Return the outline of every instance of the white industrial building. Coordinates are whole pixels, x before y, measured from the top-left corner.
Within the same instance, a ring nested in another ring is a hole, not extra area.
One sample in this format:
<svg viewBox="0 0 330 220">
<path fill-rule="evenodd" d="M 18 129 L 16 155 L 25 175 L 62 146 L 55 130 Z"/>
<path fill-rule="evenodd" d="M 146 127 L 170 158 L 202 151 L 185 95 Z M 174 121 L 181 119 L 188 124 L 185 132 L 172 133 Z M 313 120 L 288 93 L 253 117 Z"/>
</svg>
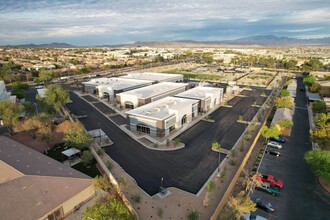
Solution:
<svg viewBox="0 0 330 220">
<path fill-rule="evenodd" d="M 182 82 L 183 80 L 183 75 L 181 74 L 177 74 L 159 73 L 145 72 L 143 73 L 131 73 L 124 76 L 121 76 L 121 78 L 133 79 L 140 80 L 149 80 L 155 82 L 153 83 L 166 82 Z"/>
<path fill-rule="evenodd" d="M 93 79 L 87 82 L 82 83 L 84 87 L 83 90 L 87 93 L 93 94 L 97 94 L 100 97 L 104 98 L 108 98 L 109 101 L 114 101 L 117 94 L 122 92 L 131 90 L 150 85 L 152 85 L 153 81 L 143 80 L 138 80 L 121 78 L 117 78 L 113 77 L 115 78 L 99 78 Z"/>
<path fill-rule="evenodd" d="M 213 108 L 217 105 L 220 104 L 223 99 L 223 88 L 203 87 L 199 86 L 194 88 L 178 94 L 174 96 L 184 98 L 198 100 L 199 102 L 199 112 L 206 112 Z"/>
<path fill-rule="evenodd" d="M 187 99 L 175 97 L 167 97 L 140 107 L 126 112 L 129 123 L 130 129 L 131 131 L 145 133 L 155 137 L 163 137 L 167 135 L 172 131 L 179 128 L 183 125 L 192 121 L 198 114 L 198 100 Z"/>
<path fill-rule="evenodd" d="M 123 92 L 117 95 L 116 98 L 117 103 L 121 105 L 121 107 L 126 108 L 136 108 L 138 107 L 155 101 L 168 96 L 173 96 L 181 92 L 185 91 L 188 85 L 188 84 L 184 83 L 162 82 L 156 84 L 137 89 L 132 90 L 125 92 Z"/>
</svg>

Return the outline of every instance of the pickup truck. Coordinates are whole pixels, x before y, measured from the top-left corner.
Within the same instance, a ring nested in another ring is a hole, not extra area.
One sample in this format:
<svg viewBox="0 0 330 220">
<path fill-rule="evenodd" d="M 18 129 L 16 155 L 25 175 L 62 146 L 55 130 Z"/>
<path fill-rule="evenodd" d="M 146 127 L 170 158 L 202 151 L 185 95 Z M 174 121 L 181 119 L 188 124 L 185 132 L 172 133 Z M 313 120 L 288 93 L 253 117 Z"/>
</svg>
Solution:
<svg viewBox="0 0 330 220">
<path fill-rule="evenodd" d="M 272 194 L 274 196 L 279 196 L 280 194 L 280 188 L 275 186 L 273 186 L 268 183 L 264 183 L 260 186 L 257 186 L 256 189 L 259 190 Z"/>
<path fill-rule="evenodd" d="M 269 183 L 270 185 L 275 186 L 281 188 L 283 187 L 283 182 L 281 180 L 277 180 L 274 176 L 270 175 L 262 175 L 260 176 L 256 176 L 255 179 L 261 181 L 265 183 Z"/>
</svg>

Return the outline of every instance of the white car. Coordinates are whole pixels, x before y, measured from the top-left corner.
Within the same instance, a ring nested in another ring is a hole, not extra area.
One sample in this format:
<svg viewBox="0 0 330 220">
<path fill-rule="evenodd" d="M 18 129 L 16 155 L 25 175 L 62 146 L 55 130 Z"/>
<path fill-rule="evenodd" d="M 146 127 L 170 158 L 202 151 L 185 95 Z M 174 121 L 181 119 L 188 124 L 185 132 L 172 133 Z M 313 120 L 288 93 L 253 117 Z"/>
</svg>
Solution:
<svg viewBox="0 0 330 220">
<path fill-rule="evenodd" d="M 241 219 L 244 220 L 268 220 L 268 219 L 258 215 L 254 214 L 247 214 Z"/>
<path fill-rule="evenodd" d="M 273 147 L 274 148 L 281 149 L 282 147 L 283 146 L 279 143 L 274 141 L 269 141 L 271 142 L 268 142 L 267 146 Z"/>
</svg>

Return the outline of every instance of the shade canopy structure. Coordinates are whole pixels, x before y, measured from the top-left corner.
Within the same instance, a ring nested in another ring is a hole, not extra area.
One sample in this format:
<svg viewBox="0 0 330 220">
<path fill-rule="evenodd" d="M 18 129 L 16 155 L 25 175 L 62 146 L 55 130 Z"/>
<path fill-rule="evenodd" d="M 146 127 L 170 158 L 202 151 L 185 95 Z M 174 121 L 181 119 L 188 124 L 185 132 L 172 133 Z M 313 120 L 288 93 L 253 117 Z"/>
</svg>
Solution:
<svg viewBox="0 0 330 220">
<path fill-rule="evenodd" d="M 66 150 L 61 152 L 61 153 L 70 158 L 72 156 L 80 153 L 81 151 L 75 148 L 71 148 Z"/>
</svg>

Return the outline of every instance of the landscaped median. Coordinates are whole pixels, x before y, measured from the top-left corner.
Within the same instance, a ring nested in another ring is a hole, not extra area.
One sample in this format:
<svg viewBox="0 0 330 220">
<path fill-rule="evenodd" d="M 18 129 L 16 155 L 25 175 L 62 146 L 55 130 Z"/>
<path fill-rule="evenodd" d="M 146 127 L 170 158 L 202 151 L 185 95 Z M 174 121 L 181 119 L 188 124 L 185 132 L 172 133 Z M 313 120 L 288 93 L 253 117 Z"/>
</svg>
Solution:
<svg viewBox="0 0 330 220">
<path fill-rule="evenodd" d="M 235 187 L 238 180 L 242 173 L 244 167 L 249 159 L 252 152 L 261 134 L 259 129 L 266 124 L 266 120 L 270 114 L 272 107 L 268 108 L 261 108 L 255 117 L 259 119 L 260 122 L 263 117 L 263 124 L 257 123 L 249 123 L 249 126 L 243 134 L 241 138 L 237 141 L 236 146 L 243 146 L 243 151 L 240 150 L 240 152 L 237 157 L 239 162 L 241 160 L 240 166 L 236 170 L 228 187 L 216 209 L 214 213 L 211 218 L 213 220 L 217 220 L 223 209 L 227 203 L 232 192 Z M 272 99 L 271 98 L 271 94 L 268 99 L 265 103 L 270 104 L 268 100 Z M 244 146 L 250 146 L 246 150 Z M 268 113 L 266 115 L 265 113 L 268 109 Z M 228 162 L 230 165 L 230 159 Z M 250 138 L 255 137 L 252 139 Z"/>
</svg>

